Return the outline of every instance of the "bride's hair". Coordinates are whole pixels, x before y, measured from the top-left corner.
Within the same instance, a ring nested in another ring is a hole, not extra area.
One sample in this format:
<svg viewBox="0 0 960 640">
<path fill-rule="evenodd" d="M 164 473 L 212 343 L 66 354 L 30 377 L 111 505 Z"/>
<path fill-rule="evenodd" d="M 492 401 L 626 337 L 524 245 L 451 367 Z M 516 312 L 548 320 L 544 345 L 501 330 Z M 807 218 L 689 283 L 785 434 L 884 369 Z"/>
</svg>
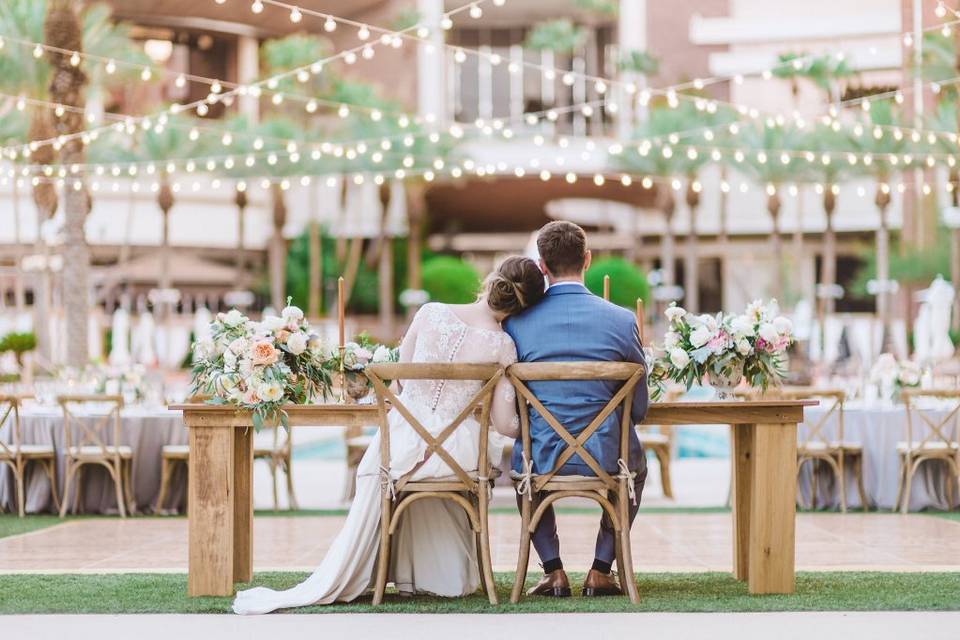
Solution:
<svg viewBox="0 0 960 640">
<path fill-rule="evenodd" d="M 518 313 L 540 301 L 545 293 L 544 277 L 536 262 L 529 258 L 518 256 L 511 256 L 504 260 L 497 269 L 488 276 L 484 284 L 484 292 L 487 303 L 492 310 L 510 315 Z"/>
</svg>

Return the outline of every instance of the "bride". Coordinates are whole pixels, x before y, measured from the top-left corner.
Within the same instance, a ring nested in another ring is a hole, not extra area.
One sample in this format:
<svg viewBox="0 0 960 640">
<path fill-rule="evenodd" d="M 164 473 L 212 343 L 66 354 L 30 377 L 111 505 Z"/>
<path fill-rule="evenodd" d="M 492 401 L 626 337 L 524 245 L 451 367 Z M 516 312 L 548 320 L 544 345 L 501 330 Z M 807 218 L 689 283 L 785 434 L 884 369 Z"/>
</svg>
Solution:
<svg viewBox="0 0 960 640">
<path fill-rule="evenodd" d="M 544 277 L 534 261 L 521 257 L 509 257 L 485 281 L 483 292 L 476 303 L 459 305 L 431 303 L 420 308 L 400 345 L 400 362 L 442 362 L 497 363 L 506 366 L 516 361 L 516 349 L 511 339 L 500 327 L 501 320 L 538 302 L 544 295 Z M 374 438 L 358 467 L 356 495 L 343 526 L 317 570 L 301 584 L 282 592 L 260 587 L 237 593 L 232 609 L 239 614 L 261 614 L 284 608 L 353 601 L 371 587 L 378 550 L 379 520 L 381 515 L 379 435 Z M 403 594 L 425 593 L 455 598 L 475 592 L 479 584 L 474 535 L 464 512 L 446 500 L 423 500 L 412 503 L 403 518 L 390 555 L 390 578 Z M 415 380 L 404 385 L 399 398 L 425 427 L 436 435 L 459 414 L 467 400 L 480 389 L 480 381 L 443 381 Z M 390 431 L 390 474 L 395 480 L 424 460 L 426 444 L 396 410 L 387 415 Z M 479 425 L 475 419 L 467 419 L 442 445 L 463 470 L 476 470 Z M 503 377 L 496 388 L 490 417 L 497 432 L 514 437 L 518 430 L 515 397 L 509 382 Z M 411 479 L 418 480 L 449 475 L 453 472 L 439 456 L 430 456 Z M 501 448 L 497 447 L 490 460 L 499 460 Z"/>
</svg>

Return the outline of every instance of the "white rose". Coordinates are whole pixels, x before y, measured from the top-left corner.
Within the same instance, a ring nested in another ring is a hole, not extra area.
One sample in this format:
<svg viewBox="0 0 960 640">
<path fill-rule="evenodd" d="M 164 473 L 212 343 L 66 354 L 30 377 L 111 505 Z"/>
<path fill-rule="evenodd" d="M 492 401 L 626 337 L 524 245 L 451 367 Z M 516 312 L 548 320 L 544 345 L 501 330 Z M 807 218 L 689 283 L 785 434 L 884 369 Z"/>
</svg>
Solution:
<svg viewBox="0 0 960 640">
<path fill-rule="evenodd" d="M 683 318 L 686 314 L 686 310 L 681 307 L 673 305 L 669 307 L 665 312 L 665 314 L 670 321 L 672 322 L 678 319 Z"/>
<path fill-rule="evenodd" d="M 748 340 L 742 338 L 736 342 L 736 346 L 738 353 L 744 356 L 749 355 L 752 348 Z"/>
<path fill-rule="evenodd" d="M 276 402 L 283 398 L 283 389 L 279 382 L 273 382 L 267 382 L 258 386 L 257 391 L 258 396 L 265 402 Z"/>
<path fill-rule="evenodd" d="M 373 354 L 369 349 L 363 347 L 359 347 L 354 351 L 354 355 L 358 362 L 362 364 L 365 364 L 371 361 Z"/>
<path fill-rule="evenodd" d="M 780 335 L 788 335 L 792 334 L 793 326 L 791 320 L 783 316 L 778 316 L 772 321 L 775 328 Z"/>
<path fill-rule="evenodd" d="M 281 315 L 284 320 L 289 321 L 300 322 L 304 317 L 304 312 L 298 307 L 290 305 L 286 307 L 281 311 Z"/>
<path fill-rule="evenodd" d="M 708 314 L 701 314 L 698 319 L 700 324 L 707 327 L 711 332 L 716 333 L 718 327 L 718 323 L 716 317 Z"/>
<path fill-rule="evenodd" d="M 275 331 L 284 327 L 287 322 L 282 318 L 277 316 L 269 315 L 264 317 L 260 324 L 261 329 L 266 332 L 270 332 Z"/>
<path fill-rule="evenodd" d="M 773 343 L 778 339 L 779 333 L 772 323 L 764 323 L 760 325 L 758 332 L 759 337 L 768 342 Z"/>
<path fill-rule="evenodd" d="M 691 332 L 690 339 L 691 344 L 696 348 L 699 348 L 706 344 L 714 336 L 714 332 L 708 326 L 699 326 Z"/>
<path fill-rule="evenodd" d="M 250 376 L 253 372 L 253 368 L 252 361 L 248 358 L 243 358 L 239 360 L 237 367 L 238 372 L 245 378 Z"/>
<path fill-rule="evenodd" d="M 249 347 L 249 341 L 245 338 L 241 337 L 234 340 L 229 344 L 228 349 L 232 354 L 237 355 L 241 355 L 245 353 Z"/>
<path fill-rule="evenodd" d="M 300 355 L 306 350 L 308 341 L 307 335 L 301 332 L 291 333 L 287 339 L 286 344 L 288 350 L 294 355 Z"/>
<path fill-rule="evenodd" d="M 682 349 L 676 348 L 671 350 L 669 355 L 671 363 L 678 369 L 682 369 L 688 365 L 690 361 L 690 356 Z"/>
<path fill-rule="evenodd" d="M 226 350 L 223 355 L 224 361 L 224 370 L 229 373 L 231 372 L 235 372 L 237 367 L 237 356 L 230 350 Z"/>
<path fill-rule="evenodd" d="M 753 335 L 753 323 L 746 315 L 740 315 L 732 318 L 730 325 L 731 332 L 738 337 L 749 337 Z"/>
<path fill-rule="evenodd" d="M 664 336 L 664 347 L 667 349 L 671 349 L 677 346 L 680 342 L 680 336 L 677 332 L 669 331 Z"/>
<path fill-rule="evenodd" d="M 231 309 L 223 318 L 223 323 L 229 327 L 239 327 L 246 319 L 242 313 L 236 309 Z"/>
<path fill-rule="evenodd" d="M 374 352 L 372 359 L 374 363 L 382 363 L 389 362 L 392 358 L 392 353 L 390 348 L 380 344 Z"/>
<path fill-rule="evenodd" d="M 205 360 L 214 354 L 216 348 L 214 342 L 208 338 L 204 338 L 197 342 L 194 347 L 194 358 L 198 360 Z"/>
</svg>

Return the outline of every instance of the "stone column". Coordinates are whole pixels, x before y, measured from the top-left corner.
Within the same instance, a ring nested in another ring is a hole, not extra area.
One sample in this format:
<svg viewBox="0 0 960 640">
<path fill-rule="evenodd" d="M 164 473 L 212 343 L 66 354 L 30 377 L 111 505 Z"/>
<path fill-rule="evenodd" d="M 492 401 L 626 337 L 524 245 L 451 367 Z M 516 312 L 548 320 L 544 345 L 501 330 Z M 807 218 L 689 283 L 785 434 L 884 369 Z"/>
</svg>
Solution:
<svg viewBox="0 0 960 640">
<path fill-rule="evenodd" d="M 259 75 L 259 43 L 256 37 L 245 35 L 240 35 L 237 41 L 237 78 L 239 83 L 248 83 L 256 80 Z M 239 101 L 239 112 L 253 122 L 257 122 L 259 118 L 259 103 L 257 98 L 252 96 L 240 96 Z"/>
<path fill-rule="evenodd" d="M 417 57 L 418 71 L 417 80 L 418 114 L 423 117 L 430 115 L 435 116 L 438 123 L 446 123 L 449 114 L 446 113 L 444 59 L 444 33 L 440 25 L 444 7 L 444 0 L 417 0 L 417 8 L 422 22 L 430 29 L 429 42 L 418 43 Z"/>
<path fill-rule="evenodd" d="M 621 58 L 628 52 L 633 50 L 642 51 L 647 50 L 647 0 L 620 0 L 619 4 L 618 25 L 618 54 Z M 636 123 L 637 115 L 634 110 L 634 96 L 629 95 L 621 86 L 617 91 L 617 98 L 619 109 L 619 113 L 617 125 L 617 134 L 620 139 L 629 139 Z M 634 72 L 621 72 L 621 79 L 626 83 L 632 83 L 637 86 L 638 92 L 646 87 L 646 77 Z"/>
</svg>

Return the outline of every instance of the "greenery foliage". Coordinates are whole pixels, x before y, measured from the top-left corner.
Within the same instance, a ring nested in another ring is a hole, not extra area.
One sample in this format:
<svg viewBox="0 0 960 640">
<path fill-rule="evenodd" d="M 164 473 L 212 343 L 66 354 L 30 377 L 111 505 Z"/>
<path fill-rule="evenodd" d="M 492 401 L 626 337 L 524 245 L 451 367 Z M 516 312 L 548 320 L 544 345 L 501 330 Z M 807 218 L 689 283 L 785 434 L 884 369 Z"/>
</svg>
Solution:
<svg viewBox="0 0 960 640">
<path fill-rule="evenodd" d="M 610 301 L 616 305 L 630 309 L 635 309 L 637 299 L 641 298 L 650 303 L 648 282 L 643 272 L 633 264 L 620 257 L 610 257 L 595 260 L 585 274 L 585 284 L 590 291 L 597 295 L 602 295 L 604 276 L 610 275 Z"/>
<path fill-rule="evenodd" d="M 950 274 L 950 232 L 943 228 L 936 236 L 935 244 L 928 247 L 913 247 L 898 241 L 892 242 L 889 254 L 889 269 L 890 277 L 904 285 L 929 285 L 938 274 L 949 280 Z M 864 248 L 861 256 L 864 263 L 853 280 L 852 291 L 857 294 L 866 295 L 866 283 L 876 277 L 877 268 L 875 247 Z"/>
<path fill-rule="evenodd" d="M 37 347 L 37 342 L 35 334 L 31 332 L 11 332 L 0 338 L 0 353 L 13 352 L 18 363 L 22 365 L 22 355 L 27 352 L 33 351 Z"/>
<path fill-rule="evenodd" d="M 436 256 L 425 261 L 422 270 L 423 287 L 429 293 L 431 301 L 455 304 L 469 303 L 474 301 L 480 288 L 480 278 L 473 266 L 461 259 L 450 256 Z"/>
<path fill-rule="evenodd" d="M 639 73 L 645 75 L 653 75 L 657 73 L 659 69 L 659 59 L 645 51 L 631 50 L 625 52 L 619 63 L 619 68 L 623 71 Z"/>
<path fill-rule="evenodd" d="M 570 19 L 562 18 L 542 22 L 537 24 L 528 32 L 525 47 L 535 50 L 545 50 L 557 53 L 568 54 L 574 52 L 584 41 L 586 34 L 582 27 L 575 25 Z"/>
</svg>

